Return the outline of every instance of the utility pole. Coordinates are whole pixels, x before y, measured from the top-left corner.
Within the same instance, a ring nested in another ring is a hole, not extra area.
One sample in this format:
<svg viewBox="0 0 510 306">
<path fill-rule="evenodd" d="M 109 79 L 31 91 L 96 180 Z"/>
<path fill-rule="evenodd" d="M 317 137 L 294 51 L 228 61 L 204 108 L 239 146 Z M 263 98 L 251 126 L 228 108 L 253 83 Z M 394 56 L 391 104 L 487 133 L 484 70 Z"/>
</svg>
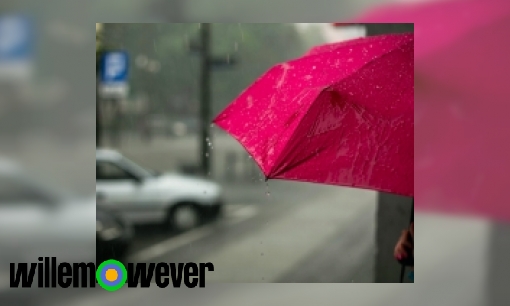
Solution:
<svg viewBox="0 0 510 306">
<path fill-rule="evenodd" d="M 212 69 L 218 69 L 232 67 L 238 63 L 238 59 L 231 54 L 217 55 L 211 55 L 211 32 L 212 25 L 209 23 L 200 23 L 199 40 L 193 39 L 188 46 L 190 53 L 197 54 L 200 56 L 200 108 L 199 116 L 200 126 L 200 167 L 201 173 L 205 176 L 211 176 L 211 169 L 212 151 L 210 147 L 211 139 L 210 129 L 212 116 L 211 115 L 211 91 L 210 84 Z"/>
<path fill-rule="evenodd" d="M 101 71 L 100 71 L 103 47 L 102 42 L 102 36 L 103 24 L 99 23 L 96 23 L 96 90 L 96 147 L 100 147 L 102 143 L 102 126 L 101 119 L 102 121 L 101 106 L 101 99 L 99 91 L 100 81 L 100 75 Z"/>
<path fill-rule="evenodd" d="M 102 118 L 101 111 L 101 105 L 99 91 L 99 84 L 98 80 L 99 78 L 96 74 L 96 147 L 100 147 L 102 143 L 102 126 L 101 122 Z"/>
<path fill-rule="evenodd" d="M 210 104 L 210 74 L 211 70 L 210 59 L 210 51 L 211 25 L 208 23 L 202 23 L 200 27 L 200 49 L 201 53 L 200 90 L 200 119 L 201 133 L 200 137 L 201 167 L 202 174 L 206 176 L 210 175 L 211 164 L 210 136 L 211 105 Z"/>
</svg>

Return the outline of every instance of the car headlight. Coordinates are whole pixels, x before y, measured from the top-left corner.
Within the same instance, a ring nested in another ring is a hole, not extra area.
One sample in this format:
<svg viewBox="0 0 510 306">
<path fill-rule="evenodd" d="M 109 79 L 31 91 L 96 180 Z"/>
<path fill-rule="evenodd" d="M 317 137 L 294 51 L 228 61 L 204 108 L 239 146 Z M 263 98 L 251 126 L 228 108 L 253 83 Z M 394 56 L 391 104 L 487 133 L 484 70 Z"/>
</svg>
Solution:
<svg viewBox="0 0 510 306">
<path fill-rule="evenodd" d="M 103 228 L 103 226 L 102 222 L 96 220 L 96 232 L 101 232 Z"/>
<path fill-rule="evenodd" d="M 115 225 L 113 225 L 105 226 L 104 223 L 100 222 L 101 221 L 96 221 L 96 231 L 99 236 L 104 240 L 107 241 L 115 239 L 121 236 L 122 234 L 122 230 L 119 226 Z"/>
</svg>

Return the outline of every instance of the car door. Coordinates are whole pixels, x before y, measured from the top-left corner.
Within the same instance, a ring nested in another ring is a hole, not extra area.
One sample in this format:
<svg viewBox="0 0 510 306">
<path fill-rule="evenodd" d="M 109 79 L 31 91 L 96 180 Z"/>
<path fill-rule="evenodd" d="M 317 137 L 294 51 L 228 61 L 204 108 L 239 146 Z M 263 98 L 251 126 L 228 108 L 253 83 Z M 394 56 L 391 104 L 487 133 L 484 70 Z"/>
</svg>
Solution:
<svg viewBox="0 0 510 306">
<path fill-rule="evenodd" d="M 37 250 L 36 243 L 49 239 L 42 234 L 51 220 L 51 216 L 47 211 L 46 207 L 37 201 L 35 197 L 21 184 L 9 177 L 0 176 L 0 250 L 0 261 L 3 263 L 5 259 L 24 261 L 19 259 L 26 254 L 34 253 L 34 249 Z"/>
<path fill-rule="evenodd" d="M 116 213 L 124 219 L 131 223 L 140 224 L 151 223 L 160 219 L 161 212 L 156 195 L 151 191 L 150 182 L 137 176 L 131 171 L 120 164 L 109 161 L 96 161 L 96 189 L 97 205 L 115 213 Z"/>
<path fill-rule="evenodd" d="M 88 225 L 87 216 L 92 222 L 94 210 L 89 209 L 89 214 L 80 213 L 84 210 L 77 210 L 81 212 L 74 218 L 78 219 L 79 214 L 80 222 L 66 222 L 69 215 L 62 217 L 62 212 L 69 207 L 70 203 L 59 196 L 41 188 L 31 180 L 19 175 L 0 176 L 0 251 L 0 256 L 13 257 L 19 261 L 35 260 L 39 256 L 54 256 L 59 255 L 60 259 L 67 259 L 74 252 L 78 255 L 82 254 L 87 248 L 78 248 L 86 241 L 89 236 L 82 225 Z"/>
</svg>

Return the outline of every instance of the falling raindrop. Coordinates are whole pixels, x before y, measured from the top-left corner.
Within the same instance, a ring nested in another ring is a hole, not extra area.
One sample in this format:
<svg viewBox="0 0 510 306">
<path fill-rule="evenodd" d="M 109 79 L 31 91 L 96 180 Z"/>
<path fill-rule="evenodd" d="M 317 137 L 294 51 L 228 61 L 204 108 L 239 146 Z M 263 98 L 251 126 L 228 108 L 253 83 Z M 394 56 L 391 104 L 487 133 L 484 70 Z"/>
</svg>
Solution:
<svg viewBox="0 0 510 306">
<path fill-rule="evenodd" d="M 264 253 L 261 253 L 261 256 L 264 256 Z"/>
<path fill-rule="evenodd" d="M 271 195 L 268 182 L 266 180 L 266 196 L 269 197 Z"/>
<path fill-rule="evenodd" d="M 213 122 L 210 126 L 212 129 L 214 126 Z"/>
<path fill-rule="evenodd" d="M 238 25 L 241 35 L 241 41 L 244 41 L 244 33 L 241 26 L 241 23 L 238 23 Z"/>
</svg>

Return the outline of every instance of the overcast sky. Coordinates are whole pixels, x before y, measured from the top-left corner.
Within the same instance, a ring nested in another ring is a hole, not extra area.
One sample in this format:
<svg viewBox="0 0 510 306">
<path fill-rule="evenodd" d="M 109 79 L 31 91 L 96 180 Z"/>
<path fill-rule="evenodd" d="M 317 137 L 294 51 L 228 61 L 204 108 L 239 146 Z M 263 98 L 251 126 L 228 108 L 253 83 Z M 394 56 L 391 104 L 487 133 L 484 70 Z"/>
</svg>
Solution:
<svg viewBox="0 0 510 306">
<path fill-rule="evenodd" d="M 309 27 L 311 25 L 318 25 L 321 29 L 323 35 L 327 42 L 333 42 L 351 39 L 361 37 L 365 35 L 365 31 L 364 27 L 359 26 L 339 27 L 333 27 L 331 23 L 315 23 L 317 24 L 309 23 L 296 23 L 297 29 Z"/>
</svg>

